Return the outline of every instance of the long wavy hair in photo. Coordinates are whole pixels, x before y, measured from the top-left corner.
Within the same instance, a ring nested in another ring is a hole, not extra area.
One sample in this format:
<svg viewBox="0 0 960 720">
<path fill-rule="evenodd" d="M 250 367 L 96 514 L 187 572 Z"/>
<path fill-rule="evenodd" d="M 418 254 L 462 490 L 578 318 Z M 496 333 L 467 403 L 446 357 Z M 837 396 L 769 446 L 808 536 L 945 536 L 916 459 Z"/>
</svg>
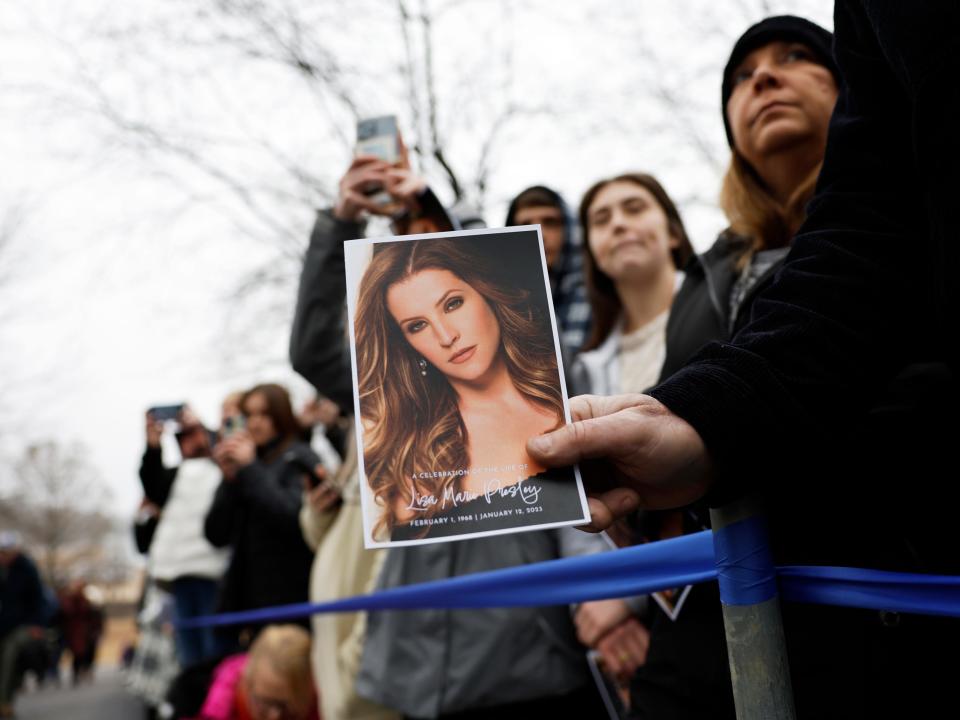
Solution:
<svg viewBox="0 0 960 720">
<path fill-rule="evenodd" d="M 559 376 L 549 317 L 531 300 L 529 291 L 507 286 L 486 253 L 481 251 L 483 240 L 472 242 L 439 238 L 377 244 L 360 284 L 355 323 L 360 412 L 364 430 L 364 467 L 370 488 L 383 512 L 374 529 L 375 538 L 392 531 L 398 523 L 394 509 L 398 502 L 411 503 L 413 493 L 441 498 L 446 489 L 457 491 L 461 476 L 449 473 L 470 468 L 472 458 L 468 457 L 469 438 L 458 407 L 458 396 L 446 377 L 432 366 L 425 376 L 418 365 L 418 356 L 387 309 L 386 292 L 393 285 L 427 269 L 448 270 L 476 290 L 489 305 L 499 323 L 501 340 L 500 352 L 513 383 L 528 400 L 555 412 L 558 428 L 565 420 Z M 419 475 L 446 472 L 442 476 L 423 479 Z M 428 517 L 436 513 L 435 506 L 422 514 Z"/>
</svg>

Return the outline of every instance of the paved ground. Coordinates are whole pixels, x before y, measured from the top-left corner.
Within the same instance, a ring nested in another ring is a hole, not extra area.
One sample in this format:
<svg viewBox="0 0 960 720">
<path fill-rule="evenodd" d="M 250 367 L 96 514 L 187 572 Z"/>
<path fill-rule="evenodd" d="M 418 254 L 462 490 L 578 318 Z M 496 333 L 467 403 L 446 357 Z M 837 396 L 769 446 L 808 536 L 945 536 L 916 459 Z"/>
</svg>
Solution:
<svg viewBox="0 0 960 720">
<path fill-rule="evenodd" d="M 76 688 L 65 685 L 61 688 L 47 687 L 37 690 L 23 692 L 18 696 L 16 706 L 17 720 L 142 720 L 145 716 L 141 703 L 125 690 L 119 670 L 111 668 L 98 668 L 95 681 L 91 684 L 84 684 Z"/>
</svg>

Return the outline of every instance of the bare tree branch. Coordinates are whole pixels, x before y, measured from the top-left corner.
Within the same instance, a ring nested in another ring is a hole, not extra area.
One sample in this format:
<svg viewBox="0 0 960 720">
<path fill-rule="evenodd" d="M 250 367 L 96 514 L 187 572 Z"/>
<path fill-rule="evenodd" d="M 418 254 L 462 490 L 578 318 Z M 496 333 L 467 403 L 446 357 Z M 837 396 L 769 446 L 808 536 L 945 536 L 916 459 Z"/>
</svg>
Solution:
<svg viewBox="0 0 960 720">
<path fill-rule="evenodd" d="M 72 566 L 80 559 L 99 556 L 101 543 L 112 527 L 112 520 L 100 511 L 108 495 L 105 487 L 89 466 L 84 447 L 77 445 L 65 448 L 55 441 L 44 441 L 26 447 L 14 470 L 15 484 L 11 492 L 2 502 L 5 523 L 21 531 L 27 544 L 38 551 L 40 565 L 49 583 L 56 585 L 67 581 Z"/>
<path fill-rule="evenodd" d="M 418 156 L 422 157 L 426 147 L 426 140 L 423 133 L 419 94 L 420 85 L 417 80 L 415 55 L 410 31 L 411 15 L 404 0 L 397 0 L 397 6 L 399 17 L 399 27 L 404 49 L 404 62 L 400 72 L 406 88 L 409 104 L 414 135 L 409 145 Z"/>
<path fill-rule="evenodd" d="M 447 160 L 443 141 L 440 135 L 437 117 L 439 108 L 434 72 L 432 19 L 428 7 L 428 0 L 421 0 L 420 22 L 422 27 L 424 62 L 424 79 L 426 94 L 427 113 L 432 151 L 433 156 L 445 173 L 456 200 L 460 200 L 464 194 L 462 185 L 455 171 Z"/>
</svg>

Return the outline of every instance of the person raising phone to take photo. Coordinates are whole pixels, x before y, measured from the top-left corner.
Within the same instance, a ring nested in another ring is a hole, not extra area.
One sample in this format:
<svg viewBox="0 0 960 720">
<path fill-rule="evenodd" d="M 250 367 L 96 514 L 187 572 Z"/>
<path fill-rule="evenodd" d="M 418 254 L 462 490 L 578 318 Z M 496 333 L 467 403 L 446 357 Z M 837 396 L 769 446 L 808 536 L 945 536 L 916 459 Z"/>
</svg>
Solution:
<svg viewBox="0 0 960 720">
<path fill-rule="evenodd" d="M 399 234 L 451 230 L 457 225 L 421 177 L 412 172 L 405 147 L 398 136 L 399 161 L 394 163 L 377 156 L 362 153 L 355 156 L 341 179 L 336 204 L 318 212 L 303 265 L 290 344 L 291 365 L 321 393 L 343 409 L 354 408 L 349 356 L 345 333 L 345 287 L 343 241 L 363 237 L 369 217 L 394 217 L 393 230 Z M 311 576 L 310 598 L 313 603 L 371 591 L 387 552 L 363 549 L 363 526 L 357 470 L 356 444 L 351 430 L 341 468 L 318 487 L 308 491 L 299 519 L 305 540 L 316 553 Z M 313 616 L 313 657 L 317 686 L 323 688 L 320 699 L 324 718 L 363 718 L 374 720 L 398 717 L 394 712 L 357 695 L 356 681 L 365 639 L 366 615 L 362 613 Z M 391 201 L 382 204 L 384 192 Z"/>
<path fill-rule="evenodd" d="M 220 471 L 210 457 L 213 435 L 188 405 L 182 405 L 174 418 L 179 427 L 175 435 L 182 459 L 178 465 L 169 467 L 164 465 L 161 443 L 165 425 L 152 410 L 146 414 L 146 446 L 140 470 L 140 477 L 146 499 L 158 507 L 160 513 L 149 547 L 149 572 L 152 579 L 167 584 L 173 597 L 177 620 L 210 614 L 215 608 L 219 584 L 227 564 L 227 551 L 213 547 L 203 535 L 204 518 L 220 480 Z M 178 627 L 174 634 L 178 662 L 185 667 L 216 656 L 225 650 L 212 628 L 183 629 Z"/>
<path fill-rule="evenodd" d="M 369 710 L 376 703 L 410 717 L 436 717 L 463 711 L 495 713 L 518 709 L 535 714 L 554 715 L 563 713 L 593 717 L 604 711 L 592 682 L 583 647 L 577 643 L 568 606 L 437 612 L 380 613 L 356 616 L 351 635 L 340 643 L 333 616 L 315 616 L 314 650 L 325 717 L 345 717 L 343 706 L 361 702 Z M 318 213 L 302 271 L 291 344 L 291 360 L 295 369 L 342 407 L 354 407 L 346 323 L 343 241 L 363 237 L 366 216 L 390 214 L 363 195 L 365 183 L 381 182 L 394 200 L 413 210 L 393 222 L 396 234 L 475 227 L 483 221 L 463 211 L 445 211 L 423 180 L 412 175 L 408 165 L 390 166 L 371 157 L 355 157 L 340 183 L 340 195 L 335 205 Z M 353 594 L 370 589 L 391 587 L 602 550 L 603 540 L 568 528 L 373 551 L 363 550 L 359 483 L 354 475 L 346 486 L 350 490 L 317 550 L 311 599 L 316 600 Z M 340 714 L 327 710 L 332 702 L 326 670 L 341 681 Z M 352 586 L 343 578 L 349 566 Z M 320 587 L 319 578 L 331 578 Z M 407 661 L 415 653 L 419 661 Z"/>
<path fill-rule="evenodd" d="M 286 388 L 269 383 L 255 386 L 240 397 L 239 405 L 244 421 L 244 429 L 235 431 L 216 445 L 212 456 L 224 474 L 204 523 L 205 536 L 215 547 L 232 547 L 231 559 L 220 593 L 220 613 L 306 601 L 309 570 L 312 557 L 299 532 L 298 519 L 302 500 L 303 472 L 286 458 L 287 451 L 294 450 L 307 455 L 312 452 L 300 439 L 302 429 L 294 415 Z M 263 626 L 250 627 L 255 633 Z"/>
</svg>

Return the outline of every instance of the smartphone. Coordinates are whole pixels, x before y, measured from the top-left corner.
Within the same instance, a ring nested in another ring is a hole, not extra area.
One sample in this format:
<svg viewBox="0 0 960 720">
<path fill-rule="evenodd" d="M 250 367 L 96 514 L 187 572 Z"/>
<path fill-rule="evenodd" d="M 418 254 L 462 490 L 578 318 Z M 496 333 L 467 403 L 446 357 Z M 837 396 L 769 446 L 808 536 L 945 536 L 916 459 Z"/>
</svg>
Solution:
<svg viewBox="0 0 960 720">
<path fill-rule="evenodd" d="M 295 448 L 288 451 L 284 456 L 284 461 L 292 465 L 297 468 L 307 476 L 311 488 L 317 488 L 323 481 L 317 474 L 315 470 L 317 464 L 321 464 L 319 457 L 311 451 L 304 448 Z"/>
<path fill-rule="evenodd" d="M 245 428 L 245 421 L 243 415 L 235 415 L 225 418 L 222 433 L 224 438 L 228 437 Z"/>
<path fill-rule="evenodd" d="M 397 130 L 396 116 L 391 115 L 359 120 L 357 126 L 357 136 L 356 153 L 374 156 L 390 164 L 395 164 L 400 159 L 399 148 L 399 138 Z M 392 200 L 389 194 L 383 191 L 382 185 L 372 181 L 363 188 L 363 194 L 369 197 L 378 205 L 388 205 Z"/>
<path fill-rule="evenodd" d="M 155 422 L 163 422 L 177 420 L 184 407 L 184 403 L 173 405 L 161 405 L 150 407 L 147 412 Z"/>
<path fill-rule="evenodd" d="M 395 114 L 359 120 L 357 124 L 357 135 L 356 154 L 372 155 L 392 165 L 400 160 L 399 138 Z"/>
</svg>

